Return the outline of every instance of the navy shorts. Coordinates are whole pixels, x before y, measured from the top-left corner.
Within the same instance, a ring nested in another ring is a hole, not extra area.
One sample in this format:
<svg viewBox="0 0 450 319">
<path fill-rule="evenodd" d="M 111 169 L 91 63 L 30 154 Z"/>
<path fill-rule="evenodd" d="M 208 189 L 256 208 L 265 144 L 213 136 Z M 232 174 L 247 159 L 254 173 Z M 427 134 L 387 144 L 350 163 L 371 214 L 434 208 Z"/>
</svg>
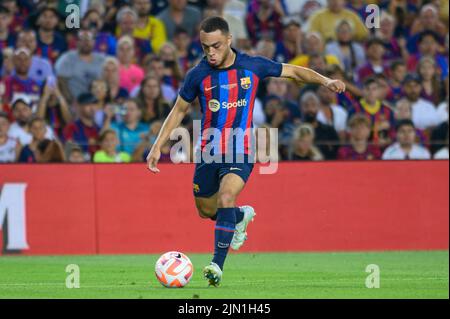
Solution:
<svg viewBox="0 0 450 319">
<path fill-rule="evenodd" d="M 221 180 L 226 174 L 232 173 L 240 176 L 245 183 L 247 182 L 253 169 L 254 163 L 249 163 L 246 157 L 244 163 L 208 163 L 202 162 L 196 164 L 193 185 L 194 196 L 208 198 L 218 192 Z"/>
</svg>

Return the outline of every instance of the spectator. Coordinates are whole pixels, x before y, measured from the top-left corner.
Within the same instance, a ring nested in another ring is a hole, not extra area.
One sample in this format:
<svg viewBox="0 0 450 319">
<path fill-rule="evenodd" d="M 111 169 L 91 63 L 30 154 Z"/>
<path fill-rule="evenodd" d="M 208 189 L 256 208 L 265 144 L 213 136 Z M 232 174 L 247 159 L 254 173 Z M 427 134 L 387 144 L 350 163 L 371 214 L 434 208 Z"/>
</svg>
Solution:
<svg viewBox="0 0 450 319">
<path fill-rule="evenodd" d="M 74 145 L 70 147 L 68 151 L 67 161 L 70 163 L 85 163 L 86 161 L 82 148 L 76 145 Z"/>
<path fill-rule="evenodd" d="M 335 56 L 339 59 L 340 63 L 343 67 L 347 78 L 352 79 L 354 78 L 354 74 L 359 67 L 361 67 L 363 62 L 365 58 L 365 53 L 364 49 L 360 44 L 353 40 L 353 29 L 351 24 L 347 20 L 343 20 L 336 26 L 336 40 L 329 43 L 326 47 L 326 54 L 330 55 Z"/>
<path fill-rule="evenodd" d="M 116 132 L 119 139 L 119 143 L 120 150 L 127 153 L 131 155 L 144 137 L 148 133 L 149 129 L 148 125 L 141 122 L 142 112 L 139 108 L 137 104 L 134 100 L 127 100 L 124 104 L 125 112 L 124 121 L 121 123 L 111 123 L 112 114 L 107 112 L 107 118 L 103 130 L 104 131 L 110 128 Z"/>
<path fill-rule="evenodd" d="M 403 89 L 406 97 L 412 105 L 412 120 L 415 126 L 416 127 L 422 130 L 432 128 L 440 124 L 441 120 L 434 105 L 420 97 L 421 96 L 422 88 L 421 80 L 419 76 L 415 74 L 410 74 L 406 76 L 403 85 Z"/>
<path fill-rule="evenodd" d="M 304 122 L 313 125 L 315 135 L 314 144 L 318 146 L 325 159 L 336 159 L 337 155 L 338 145 L 339 141 L 339 137 L 335 129 L 331 126 L 322 123 L 317 120 L 318 115 L 320 108 L 320 101 L 318 97 L 313 91 L 308 91 L 302 95 L 300 101 L 301 108 Z"/>
<path fill-rule="evenodd" d="M 63 130 L 65 126 L 72 121 L 72 115 L 67 102 L 57 86 L 56 80 L 53 76 L 46 83 L 38 105 L 37 112 L 37 116 L 46 120 L 53 129 L 55 135 L 62 139 L 63 136 Z"/>
<path fill-rule="evenodd" d="M 88 30 L 80 30 L 78 33 L 78 49 L 69 51 L 65 53 L 60 57 L 55 65 L 56 73 L 58 77 L 58 83 L 62 93 L 68 102 L 71 103 L 77 100 L 78 96 L 89 91 L 92 81 L 101 77 L 102 65 L 105 59 L 104 55 L 93 51 L 94 47 L 94 36 L 92 32 Z"/>
<path fill-rule="evenodd" d="M 50 77 L 54 76 L 53 70 L 52 66 L 48 60 L 37 55 L 36 53 L 37 43 L 36 34 L 34 30 L 26 29 L 21 31 L 18 35 L 17 42 L 17 48 L 21 48 L 23 47 L 28 49 L 32 56 L 31 63 L 29 70 L 28 76 L 40 85 L 41 85 Z"/>
<path fill-rule="evenodd" d="M 8 47 L 14 47 L 16 41 L 15 34 L 10 32 L 10 26 L 12 22 L 13 17 L 12 14 L 9 9 L 5 7 L 2 5 L 0 5 L 0 49 L 2 50 Z"/>
<path fill-rule="evenodd" d="M 255 50 L 256 50 L 255 55 L 260 55 L 269 59 L 276 59 L 275 54 L 277 49 L 276 45 L 274 41 L 270 39 L 263 39 L 257 42 Z"/>
<path fill-rule="evenodd" d="M 86 30 L 90 30 L 94 34 L 95 40 L 94 51 L 96 52 L 114 56 L 116 54 L 117 40 L 110 32 L 106 32 L 102 31 L 104 26 L 104 21 L 102 16 L 99 11 L 93 9 L 89 9 L 85 14 L 83 18 L 82 24 L 82 28 Z"/>
<path fill-rule="evenodd" d="M 418 53 L 411 55 L 408 60 L 407 63 L 408 70 L 411 72 L 415 72 L 417 70 L 417 66 L 420 60 L 424 56 L 429 56 L 435 59 L 436 64 L 438 68 L 438 72 L 440 75 L 442 81 L 448 76 L 448 63 L 447 58 L 439 53 L 438 40 L 438 36 L 435 32 L 431 31 L 425 31 L 420 33 L 418 37 Z"/>
<path fill-rule="evenodd" d="M 412 106 L 410 101 L 404 97 L 399 99 L 396 103 L 395 110 L 395 119 L 397 123 L 403 120 L 412 120 Z M 427 135 L 424 131 L 418 128 L 416 128 L 416 139 L 418 144 L 424 145 L 428 144 L 429 139 Z"/>
<path fill-rule="evenodd" d="M 119 70 L 120 66 L 119 62 L 116 58 L 112 57 L 107 57 L 104 62 L 102 68 L 102 75 L 101 79 L 102 79 L 106 82 L 108 89 L 108 100 L 111 100 L 113 102 L 117 102 L 121 99 L 125 99 L 129 97 L 128 91 L 124 88 L 120 86 L 120 74 Z"/>
<path fill-rule="evenodd" d="M 390 14 L 383 10 L 380 16 L 380 28 L 375 30 L 375 36 L 383 41 L 385 48 L 385 53 L 382 59 L 386 62 L 390 62 L 393 60 L 401 59 L 406 61 L 409 57 L 409 53 L 406 47 L 406 41 L 403 36 L 399 37 L 394 36 L 395 31 L 396 21 L 394 17 Z"/>
<path fill-rule="evenodd" d="M 29 125 L 32 138 L 32 140 L 24 145 L 19 154 L 18 162 L 23 163 L 37 163 L 37 158 L 38 144 L 42 141 L 46 139 L 46 128 L 45 121 L 41 118 L 35 118 L 31 120 Z"/>
<path fill-rule="evenodd" d="M 445 121 L 438 126 L 434 129 L 432 130 L 431 137 L 431 151 L 434 155 L 435 154 L 442 148 L 446 146 L 446 141 L 448 141 L 449 137 L 449 122 Z"/>
<path fill-rule="evenodd" d="M 145 71 L 146 75 L 151 75 L 155 76 L 159 80 L 161 84 L 161 88 L 164 99 L 170 103 L 171 103 L 175 100 L 177 96 L 177 92 L 174 87 L 169 84 L 164 83 L 163 80 L 165 76 L 165 69 L 164 62 L 161 58 L 156 56 L 157 57 L 152 57 L 145 62 Z M 138 92 L 135 88 L 135 91 L 131 93 L 131 96 L 136 96 Z"/>
<path fill-rule="evenodd" d="M 337 57 L 333 55 L 329 54 L 325 54 L 325 48 L 323 40 L 321 35 L 315 31 L 311 33 L 307 33 L 305 37 L 305 42 L 304 46 L 305 48 L 304 53 L 299 55 L 288 63 L 304 67 L 308 67 L 310 64 L 310 60 L 312 56 L 323 56 L 327 65 L 341 65 L 341 63 Z"/>
<path fill-rule="evenodd" d="M 99 128 L 95 123 L 95 112 L 97 100 L 91 93 L 81 93 L 77 100 L 79 117 L 73 122 L 67 125 L 64 130 L 63 134 L 66 142 L 74 143 L 81 146 L 85 155 L 85 158 L 91 158 L 98 149 Z"/>
<path fill-rule="evenodd" d="M 8 9 L 12 16 L 12 21 L 9 27 L 9 32 L 13 34 L 18 34 L 26 24 L 26 17 L 30 10 L 26 8 L 26 4 L 19 0 L 19 4 L 17 0 L 3 0 L 2 5 Z M 20 9 L 18 5 L 21 5 Z"/>
<path fill-rule="evenodd" d="M 176 56 L 178 56 L 178 65 L 180 66 L 182 74 L 186 74 L 189 69 L 197 62 L 198 56 L 191 54 L 191 41 L 190 37 L 188 33 L 185 29 L 177 28 L 175 32 L 175 37 L 174 35 L 173 43 L 176 49 Z"/>
<path fill-rule="evenodd" d="M 279 78 L 269 78 L 266 82 L 267 84 L 266 89 L 266 93 L 267 97 L 274 96 L 278 97 L 282 104 L 284 109 L 289 110 L 289 120 L 294 121 L 301 118 L 301 112 L 298 105 L 287 97 L 288 95 L 288 90 L 289 84 L 286 80 Z M 255 101 L 255 110 L 260 106 L 256 105 L 259 104 L 259 99 L 257 104 Z"/>
<path fill-rule="evenodd" d="M 295 19 L 291 18 L 284 18 L 283 21 L 283 36 L 282 41 L 279 41 L 276 45 L 276 50 L 274 56 L 276 61 L 283 63 L 287 63 L 294 58 L 302 53 L 302 34 L 300 22 Z"/>
<path fill-rule="evenodd" d="M 380 73 L 388 74 L 389 69 L 388 65 L 384 62 L 383 57 L 385 53 L 385 48 L 384 43 L 381 39 L 377 38 L 372 38 L 367 41 L 366 48 L 366 54 L 367 62 L 357 70 L 357 80 L 359 83 L 363 83 L 365 79 L 376 74 L 382 74 Z"/>
<path fill-rule="evenodd" d="M 319 149 L 314 145 L 315 135 L 313 126 L 310 124 L 302 124 L 295 130 L 294 134 L 289 152 L 289 160 L 298 161 L 319 161 L 324 159 Z"/>
<path fill-rule="evenodd" d="M 361 114 L 354 114 L 349 122 L 350 134 L 350 145 L 340 147 L 338 153 L 338 160 L 377 160 L 381 159 L 381 151 L 379 147 L 370 143 L 371 127 L 371 123 L 369 119 L 365 116 Z"/>
<path fill-rule="evenodd" d="M 116 132 L 113 130 L 109 129 L 102 132 L 99 139 L 100 145 L 100 149 L 95 154 L 93 160 L 94 163 L 127 163 L 131 161 L 131 157 L 128 153 L 120 151 L 120 152 L 116 151 L 117 147 L 119 143 Z"/>
<path fill-rule="evenodd" d="M 395 128 L 394 126 L 395 122 L 394 115 L 390 108 L 382 103 L 380 99 L 380 89 L 378 81 L 373 77 L 366 79 L 363 86 L 363 97 L 358 102 L 353 105 L 354 109 L 349 112 L 349 117 L 352 117 L 356 113 L 362 114 L 369 118 L 372 126 L 372 142 L 383 148 L 391 143 L 391 139 L 395 136 Z"/>
<path fill-rule="evenodd" d="M 144 72 L 141 67 L 133 63 L 134 57 L 134 46 L 132 38 L 128 36 L 123 36 L 118 43 L 118 59 L 120 63 L 119 70 L 120 80 L 119 84 L 129 92 L 131 92 L 140 84 L 144 77 Z"/>
<path fill-rule="evenodd" d="M 439 18 L 439 14 L 438 10 L 434 4 L 429 3 L 424 5 L 421 9 L 419 15 L 415 19 L 411 27 L 410 32 L 410 37 L 408 41 L 408 48 L 411 53 L 417 53 L 418 50 L 417 43 L 418 38 L 422 32 L 426 31 L 430 31 L 435 32 L 440 39 L 445 39 L 444 38 L 448 32 L 448 28 Z M 442 42 L 441 40 L 437 42 Z"/>
<path fill-rule="evenodd" d="M 10 101 L 14 100 L 16 95 L 24 95 L 28 96 L 32 103 L 36 102 L 38 100 L 40 91 L 40 87 L 38 83 L 29 77 L 29 72 L 31 64 L 31 54 L 29 50 L 25 48 L 20 48 L 15 50 L 13 58 L 14 68 L 13 75 L 6 77 L 5 82 L 5 92 L 4 97 L 6 101 Z"/>
<path fill-rule="evenodd" d="M 95 120 L 96 125 L 101 128 L 103 127 L 103 124 L 106 118 L 105 108 L 108 107 L 109 103 L 111 102 L 110 95 L 108 91 L 108 87 L 106 81 L 102 79 L 98 79 L 93 82 L 90 91 L 94 96 L 98 102 L 96 103 Z"/>
<path fill-rule="evenodd" d="M 424 160 L 431 159 L 430 152 L 425 148 L 415 143 L 416 138 L 415 133 L 415 128 L 414 123 L 410 120 L 401 120 L 397 125 L 396 132 L 397 130 L 397 142 L 387 148 L 383 154 L 382 159 L 385 160 Z"/>
<path fill-rule="evenodd" d="M 421 80 L 422 90 L 421 97 L 435 105 L 439 105 L 445 98 L 446 93 L 445 90 L 444 85 L 441 81 L 435 61 L 432 57 L 425 56 L 420 59 L 417 69 L 417 72 Z M 445 119 L 441 119 L 444 121 Z"/>
<path fill-rule="evenodd" d="M 254 46 L 260 40 L 264 38 L 268 38 L 272 39 L 276 42 L 282 41 L 282 18 L 280 14 L 276 10 L 274 2 L 267 0 L 257 0 L 259 7 L 257 11 L 247 13 L 246 22 L 248 32 L 252 35 L 251 38 Z"/>
<path fill-rule="evenodd" d="M 3 49 L 0 56 L 0 69 L 1 71 L 0 76 L 0 80 L 2 80 L 1 76 L 2 77 L 6 78 L 8 76 L 12 75 L 14 72 L 14 52 L 13 48 L 8 47 L 4 49 Z M 1 92 L 0 91 L 0 96 L 4 94 L 5 92 L 4 84 L 5 83 L 1 82 L 3 86 Z"/>
<path fill-rule="evenodd" d="M 148 133 L 141 140 L 141 141 L 133 153 L 132 157 L 132 161 L 135 162 L 144 162 L 146 159 L 146 157 L 154 143 L 155 142 L 164 121 L 160 120 L 156 120 L 150 125 L 150 129 Z"/>
<path fill-rule="evenodd" d="M 447 138 L 446 145 L 447 146 L 445 146 L 439 150 L 434 154 L 433 159 L 438 160 L 448 160 L 449 158 L 449 142 Z"/>
<path fill-rule="evenodd" d="M 266 124 L 261 124 L 258 128 L 255 133 L 256 143 L 256 162 L 265 163 L 268 161 L 272 163 L 277 162 L 281 159 L 278 148 L 278 144 L 277 141 L 274 141 L 274 136 L 271 135 L 272 131 L 270 126 Z"/>
<path fill-rule="evenodd" d="M 133 54 L 138 62 L 142 61 L 147 55 L 152 53 L 153 51 L 151 44 L 149 39 L 143 39 L 134 37 L 134 33 L 136 29 L 137 25 L 138 19 L 137 13 L 132 9 L 128 7 L 121 8 L 117 14 L 117 20 L 118 26 L 116 32 L 116 36 L 119 38 L 126 36 L 131 37 L 134 48 L 134 54 Z"/>
<path fill-rule="evenodd" d="M 297 16 L 297 15 L 301 18 L 301 22 L 304 24 L 308 22 L 309 18 L 317 11 L 327 5 L 327 0 L 283 0 L 282 2 L 286 10 L 286 15 L 289 16 Z"/>
<path fill-rule="evenodd" d="M 394 35 L 397 37 L 408 35 L 412 23 L 418 11 L 417 4 L 415 1 L 405 0 L 381 0 L 380 7 L 387 10 L 391 15 L 393 15 L 396 21 L 396 26 Z"/>
<path fill-rule="evenodd" d="M 338 79 L 344 82 L 346 86 L 346 91 L 337 95 L 337 104 L 342 106 L 347 112 L 353 109 L 355 104 L 362 95 L 362 90 L 358 87 L 346 77 L 346 75 L 342 69 L 337 65 L 330 65 L 332 66 L 327 66 L 326 73 L 325 73 L 329 78 Z"/>
<path fill-rule="evenodd" d="M 161 87 L 160 82 L 157 77 L 153 76 L 147 76 L 142 82 L 136 100 L 140 110 L 142 111 L 142 118 L 143 122 L 148 123 L 152 123 L 153 121 L 165 119 L 170 112 L 171 109 L 169 104 L 162 95 Z"/>
<path fill-rule="evenodd" d="M 167 36 L 169 40 L 172 40 L 174 36 L 176 27 L 181 27 L 187 30 L 192 38 L 196 36 L 197 29 L 202 17 L 201 13 L 198 9 L 187 4 L 187 0 L 169 0 L 169 7 L 162 11 L 157 17 L 162 21 L 166 28 Z"/>
<path fill-rule="evenodd" d="M 18 141 L 22 145 L 28 144 L 32 142 L 32 135 L 30 132 L 29 124 L 33 116 L 32 109 L 32 104 L 30 99 L 26 96 L 18 95 L 12 103 L 12 111 L 15 121 L 9 126 L 8 136 Z M 45 132 L 45 138 L 50 139 L 54 139 L 54 134 L 52 129 L 48 125 Z"/>
<path fill-rule="evenodd" d="M 56 62 L 60 55 L 67 50 L 67 44 L 64 38 L 56 29 L 59 22 L 59 15 L 56 9 L 51 7 L 44 7 L 38 14 L 37 24 L 38 28 L 37 47 L 37 55 L 38 55 L 49 60 L 52 64 Z"/>
<path fill-rule="evenodd" d="M 151 0 L 132 0 L 133 8 L 137 14 L 138 17 L 136 25 L 133 32 L 133 37 L 139 39 L 150 41 L 153 52 L 158 53 L 162 45 L 167 41 L 166 30 L 164 25 L 162 21 L 154 16 L 150 15 L 152 4 Z"/>
<path fill-rule="evenodd" d="M 232 41 L 233 46 L 239 49 L 246 47 L 250 43 L 244 19 L 240 19 L 235 15 L 225 12 L 225 5 L 230 2 L 227 0 L 207 0 L 208 7 L 216 10 L 218 16 L 222 17 L 228 22 L 230 30 L 230 34 L 233 36 Z"/>
<path fill-rule="evenodd" d="M 324 86 L 318 86 L 317 93 L 320 100 L 320 109 L 318 115 L 318 121 L 324 124 L 329 125 L 334 127 L 339 136 L 341 141 L 345 141 L 347 124 L 348 112 L 341 106 L 336 104 L 336 94 Z"/>
<path fill-rule="evenodd" d="M 179 58 L 176 53 L 176 47 L 170 43 L 165 43 L 161 49 L 160 53 L 160 57 L 164 63 L 164 75 L 162 80 L 165 84 L 169 85 L 176 90 L 179 88 L 179 85 L 182 80 L 184 75 L 182 73 L 179 63 Z"/>
<path fill-rule="evenodd" d="M 407 70 L 405 62 L 401 60 L 396 60 L 396 61 L 391 62 L 389 76 L 390 74 L 389 83 L 391 90 L 391 96 L 388 97 L 388 99 L 391 103 L 396 101 L 403 96 L 402 86 L 405 78 L 407 74 Z"/>
<path fill-rule="evenodd" d="M 34 153 L 36 162 L 41 163 L 61 163 L 65 161 L 64 153 L 62 147 L 60 143 L 54 140 L 44 139 L 37 144 L 36 150 Z"/>
<path fill-rule="evenodd" d="M 326 41 L 332 40 L 336 40 L 336 35 L 335 28 L 339 21 L 344 20 L 350 21 L 354 27 L 355 40 L 360 41 L 366 39 L 368 35 L 368 31 L 358 15 L 351 10 L 345 8 L 345 0 L 327 0 L 327 7 L 317 11 L 310 17 L 309 24 L 309 31 L 319 32 Z"/>
<path fill-rule="evenodd" d="M 3 112 L 0 112 L 0 163 L 15 162 L 20 148 L 20 144 L 14 139 L 8 136 L 8 131 L 10 126 L 10 122 L 7 114 Z"/>
</svg>

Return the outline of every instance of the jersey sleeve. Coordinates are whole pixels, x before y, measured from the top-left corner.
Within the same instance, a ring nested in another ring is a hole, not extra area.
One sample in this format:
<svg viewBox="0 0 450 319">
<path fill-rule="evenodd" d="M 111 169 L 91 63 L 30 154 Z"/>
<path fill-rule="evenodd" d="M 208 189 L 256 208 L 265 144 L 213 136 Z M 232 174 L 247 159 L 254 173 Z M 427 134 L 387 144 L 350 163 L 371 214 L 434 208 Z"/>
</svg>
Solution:
<svg viewBox="0 0 450 319">
<path fill-rule="evenodd" d="M 254 57 L 252 63 L 255 68 L 256 68 L 256 72 L 260 78 L 261 79 L 263 79 L 267 77 L 280 77 L 282 73 L 282 63 L 276 62 L 261 56 L 257 56 L 259 57 Z"/>
<path fill-rule="evenodd" d="M 189 103 L 192 103 L 198 95 L 199 91 L 199 87 L 196 75 L 196 68 L 192 68 L 186 75 L 185 80 L 179 94 L 183 99 L 184 100 Z"/>
</svg>

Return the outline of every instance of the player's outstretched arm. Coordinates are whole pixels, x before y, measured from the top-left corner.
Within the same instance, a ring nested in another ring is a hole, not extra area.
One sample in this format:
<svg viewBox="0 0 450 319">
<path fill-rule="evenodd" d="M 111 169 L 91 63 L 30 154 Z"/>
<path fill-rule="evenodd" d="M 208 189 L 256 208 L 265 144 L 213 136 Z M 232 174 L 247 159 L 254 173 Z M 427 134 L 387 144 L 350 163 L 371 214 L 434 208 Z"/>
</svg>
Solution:
<svg viewBox="0 0 450 319">
<path fill-rule="evenodd" d="M 154 173 L 158 173 L 159 169 L 157 168 L 157 164 L 159 160 L 161 155 L 160 151 L 161 147 L 165 144 L 169 137 L 173 129 L 177 128 L 180 124 L 185 116 L 189 108 L 189 103 L 179 96 L 174 106 L 164 122 L 158 135 L 156 140 L 153 145 L 147 157 L 148 169 Z"/>
<path fill-rule="evenodd" d="M 324 76 L 313 70 L 308 68 L 293 65 L 289 64 L 283 64 L 282 72 L 281 77 L 293 79 L 297 82 L 305 83 L 316 84 L 322 85 L 337 93 L 341 93 L 345 91 L 345 85 L 342 81 L 338 80 L 334 80 Z"/>
</svg>

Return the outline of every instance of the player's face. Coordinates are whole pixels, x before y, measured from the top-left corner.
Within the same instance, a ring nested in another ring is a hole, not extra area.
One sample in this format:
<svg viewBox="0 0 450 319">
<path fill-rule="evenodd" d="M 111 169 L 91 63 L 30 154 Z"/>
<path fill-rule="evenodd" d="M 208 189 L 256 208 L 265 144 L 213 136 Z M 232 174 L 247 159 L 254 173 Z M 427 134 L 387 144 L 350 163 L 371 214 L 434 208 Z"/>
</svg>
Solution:
<svg viewBox="0 0 450 319">
<path fill-rule="evenodd" d="M 209 64 L 213 67 L 220 68 L 224 63 L 228 57 L 231 51 L 231 46 L 232 40 L 230 35 L 223 34 L 220 30 L 216 30 L 216 31 L 208 33 L 201 31 L 200 34 L 200 40 L 205 54 L 207 58 Z"/>
<path fill-rule="evenodd" d="M 399 142 L 401 146 L 410 146 L 414 144 L 416 135 L 415 134 L 415 130 L 412 126 L 404 125 L 398 131 L 397 136 L 398 142 Z"/>
</svg>

